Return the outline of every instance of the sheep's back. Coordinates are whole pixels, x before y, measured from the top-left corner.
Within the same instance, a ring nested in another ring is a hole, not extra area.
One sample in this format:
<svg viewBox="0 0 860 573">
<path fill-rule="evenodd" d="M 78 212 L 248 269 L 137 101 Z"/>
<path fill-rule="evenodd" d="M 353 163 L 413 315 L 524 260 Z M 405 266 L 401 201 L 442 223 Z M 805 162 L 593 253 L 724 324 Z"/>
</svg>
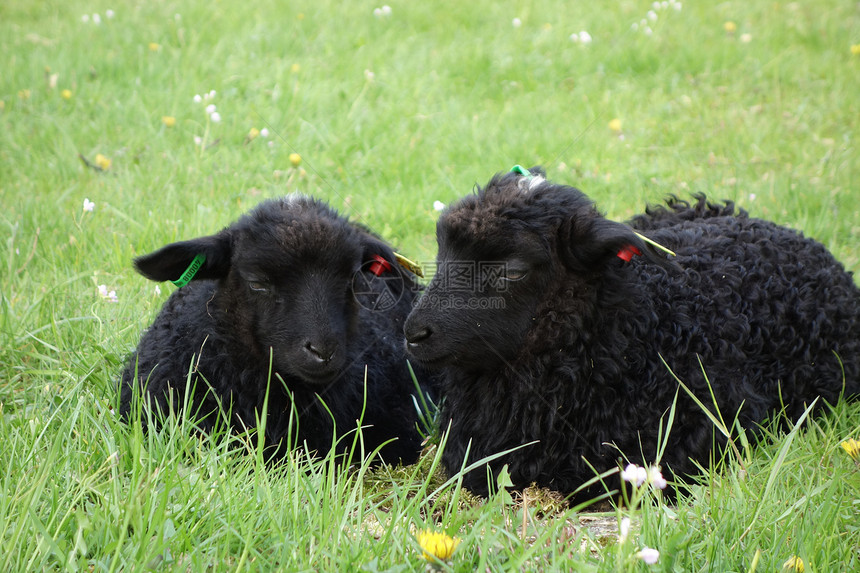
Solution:
<svg viewBox="0 0 860 573">
<path fill-rule="evenodd" d="M 758 421 L 779 405 L 779 393 L 797 416 L 805 402 L 819 395 L 834 403 L 842 389 L 843 367 L 847 393 L 857 393 L 860 386 L 860 293 L 851 275 L 821 244 L 793 230 L 763 220 L 731 217 L 721 217 L 685 222 L 653 232 L 650 236 L 675 251 L 681 272 L 674 274 L 642 264 L 637 270 L 659 319 L 653 338 L 653 347 L 680 369 L 680 374 L 695 379 L 700 357 L 714 384 L 733 408 L 745 400 L 750 421 Z"/>
</svg>

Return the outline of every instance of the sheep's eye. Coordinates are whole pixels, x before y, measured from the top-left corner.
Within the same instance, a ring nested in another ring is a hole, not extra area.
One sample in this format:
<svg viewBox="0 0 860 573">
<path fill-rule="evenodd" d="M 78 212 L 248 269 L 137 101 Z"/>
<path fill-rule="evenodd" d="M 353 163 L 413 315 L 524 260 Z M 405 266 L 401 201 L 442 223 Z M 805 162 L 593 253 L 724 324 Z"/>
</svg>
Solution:
<svg viewBox="0 0 860 573">
<path fill-rule="evenodd" d="M 248 285 L 251 290 L 255 292 L 264 293 L 269 291 L 269 287 L 266 283 L 258 281 L 248 281 Z"/>
<path fill-rule="evenodd" d="M 512 282 L 522 280 L 529 272 L 525 269 L 507 268 L 501 278 L 504 280 Z"/>
</svg>

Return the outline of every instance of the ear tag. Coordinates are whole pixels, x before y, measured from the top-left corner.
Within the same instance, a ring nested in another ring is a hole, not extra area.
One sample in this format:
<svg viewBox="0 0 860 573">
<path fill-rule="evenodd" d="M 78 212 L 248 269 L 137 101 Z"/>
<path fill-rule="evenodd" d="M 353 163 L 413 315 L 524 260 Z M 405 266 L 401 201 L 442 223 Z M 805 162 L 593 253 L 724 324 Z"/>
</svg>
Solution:
<svg viewBox="0 0 860 573">
<path fill-rule="evenodd" d="M 396 252 L 395 251 L 394 255 L 397 262 L 400 266 L 418 276 L 422 278 L 424 277 L 423 271 L 421 267 L 415 262 L 411 260 Z"/>
<path fill-rule="evenodd" d="M 372 257 L 374 261 L 369 268 L 370 272 L 377 276 L 379 276 L 385 272 L 391 271 L 391 263 L 379 255 L 373 255 Z"/>
<path fill-rule="evenodd" d="M 545 180 L 543 176 L 533 174 L 526 168 L 520 165 L 514 165 L 510 170 L 511 173 L 515 173 L 523 176 L 523 179 L 519 180 L 518 184 L 518 188 L 525 193 L 530 192 L 542 184 Z"/>
<path fill-rule="evenodd" d="M 617 257 L 621 259 L 626 262 L 630 262 L 633 257 L 637 255 L 641 255 L 641 251 L 637 247 L 633 245 L 627 245 L 622 247 L 617 254 Z"/>
<path fill-rule="evenodd" d="M 510 170 L 510 172 L 519 174 L 525 177 L 530 178 L 534 175 L 527 169 L 522 166 L 517 164 L 513 166 Z"/>
<path fill-rule="evenodd" d="M 188 284 L 199 270 L 202 266 L 206 259 L 205 254 L 201 253 L 196 255 L 188 267 L 177 280 L 171 282 L 178 287 L 182 287 Z"/>
</svg>

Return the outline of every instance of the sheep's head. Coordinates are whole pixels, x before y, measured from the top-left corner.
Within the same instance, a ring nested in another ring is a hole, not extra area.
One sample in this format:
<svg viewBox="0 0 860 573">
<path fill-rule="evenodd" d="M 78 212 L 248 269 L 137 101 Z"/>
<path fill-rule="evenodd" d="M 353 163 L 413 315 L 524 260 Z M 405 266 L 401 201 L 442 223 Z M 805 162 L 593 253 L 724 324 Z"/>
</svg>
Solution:
<svg viewBox="0 0 860 573">
<path fill-rule="evenodd" d="M 271 348 L 274 371 L 294 376 L 313 386 L 328 384 L 340 376 L 349 365 L 360 302 L 354 295 L 354 280 L 373 269 L 373 264 L 384 264 L 384 270 L 393 273 L 401 272 L 388 245 L 364 229 L 351 223 L 321 202 L 300 195 L 265 202 L 217 234 L 171 244 L 135 260 L 137 271 L 155 282 L 179 278 L 199 254 L 206 257 L 188 288 L 197 288 L 197 281 L 215 280 L 215 291 L 206 308 L 193 308 L 188 312 L 210 312 L 237 343 L 236 355 L 267 362 Z"/>
<path fill-rule="evenodd" d="M 462 199 L 442 213 L 437 225 L 438 256 L 436 274 L 406 322 L 407 349 L 414 358 L 431 366 L 453 365 L 466 370 L 488 370 L 514 358 L 526 343 L 528 332 L 540 312 L 557 303 L 559 312 L 577 312 L 586 302 L 550 300 L 567 292 L 586 301 L 598 275 L 617 261 L 621 250 L 630 246 L 643 253 L 647 250 L 641 239 L 627 226 L 604 218 L 585 195 L 575 188 L 547 183 L 540 169 L 534 167 L 529 175 L 510 173 L 495 176 L 486 187 Z"/>
</svg>

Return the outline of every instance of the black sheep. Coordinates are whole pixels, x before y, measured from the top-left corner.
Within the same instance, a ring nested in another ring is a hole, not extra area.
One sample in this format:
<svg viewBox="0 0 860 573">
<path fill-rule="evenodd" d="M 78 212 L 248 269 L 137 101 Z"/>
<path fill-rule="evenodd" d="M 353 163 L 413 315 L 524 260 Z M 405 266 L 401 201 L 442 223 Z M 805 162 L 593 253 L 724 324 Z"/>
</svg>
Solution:
<svg viewBox="0 0 860 573">
<path fill-rule="evenodd" d="M 644 465 L 654 462 L 674 397 L 678 394 L 674 423 L 660 464 L 676 476 L 696 473 L 692 460 L 707 465 L 714 441 L 726 444 L 697 404 L 680 387 L 662 360 L 706 406 L 713 407 L 700 359 L 727 424 L 737 415 L 741 426 L 752 430 L 784 407 L 787 416 L 796 419 L 817 396 L 830 403 L 860 393 L 860 291 L 842 265 L 820 244 L 792 230 L 735 212 L 732 205 L 709 204 L 702 196 L 694 206 L 678 200 L 634 218 L 631 224 L 678 255 L 670 260 L 624 224 L 605 219 L 580 190 L 547 182 L 539 168 L 494 176 L 487 186 L 444 210 L 437 224 L 438 271 L 406 323 L 407 348 L 415 360 L 444 372 L 442 429 L 450 428 L 442 462 L 452 472 L 472 462 L 504 450 L 537 441 L 491 462 L 488 469 L 467 473 L 464 484 L 476 493 L 486 494 L 491 477 L 506 463 L 515 486 L 523 488 L 533 483 L 570 494 L 597 473 L 631 462 Z"/>
<path fill-rule="evenodd" d="M 265 439 L 274 456 L 297 444 L 324 455 L 332 448 L 333 438 L 355 430 L 360 418 L 366 453 L 388 441 L 381 451 L 384 461 L 412 463 L 420 452 L 420 436 L 416 428 L 417 414 L 413 396 L 417 393 L 408 369 L 404 348 L 403 323 L 419 290 L 412 274 L 399 266 L 391 247 L 366 229 L 350 222 L 320 201 L 298 195 L 266 201 L 217 234 L 171 244 L 135 260 L 136 269 L 150 280 L 165 281 L 193 274 L 192 280 L 171 295 L 150 328 L 145 332 L 121 375 L 120 414 L 128 418 L 135 394 L 148 397 L 143 403 L 163 414 L 181 407 L 187 387 L 194 388 L 189 400 L 202 430 L 210 432 L 220 412 L 230 414 L 229 423 L 236 430 L 255 427 L 268 390 Z M 351 436 L 341 441 L 337 451 L 346 451 L 352 444 Z"/>
</svg>

